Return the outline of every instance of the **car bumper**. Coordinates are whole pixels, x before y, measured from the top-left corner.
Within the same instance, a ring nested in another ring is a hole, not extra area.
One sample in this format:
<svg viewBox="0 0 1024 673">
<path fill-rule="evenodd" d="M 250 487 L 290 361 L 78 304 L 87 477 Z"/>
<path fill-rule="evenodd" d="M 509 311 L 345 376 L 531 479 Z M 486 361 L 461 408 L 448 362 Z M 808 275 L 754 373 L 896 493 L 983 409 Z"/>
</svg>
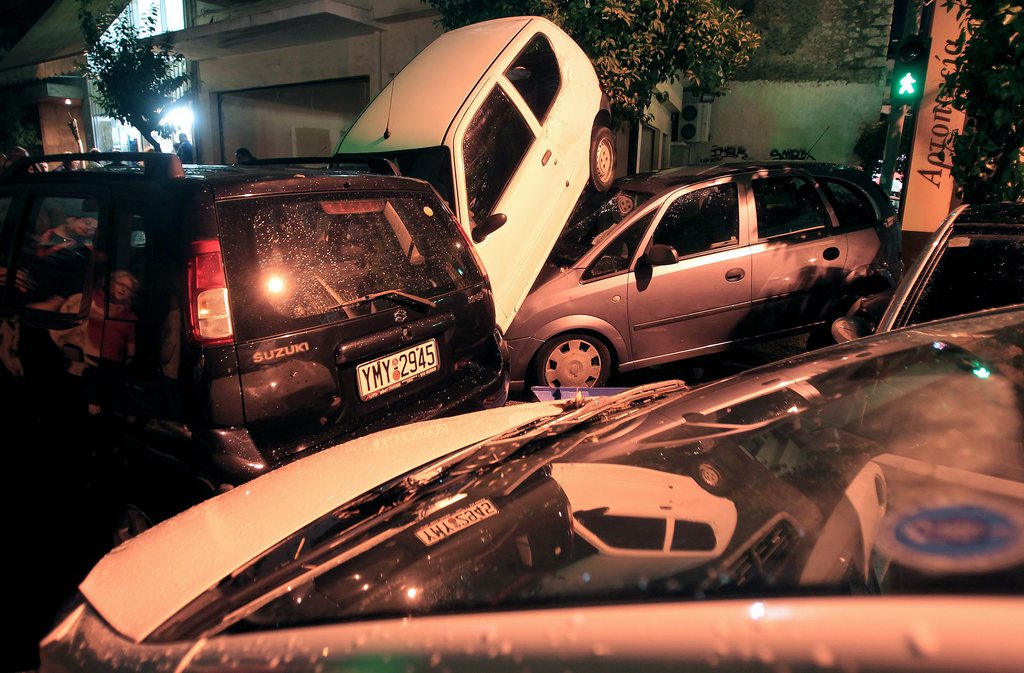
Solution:
<svg viewBox="0 0 1024 673">
<path fill-rule="evenodd" d="M 510 360 L 510 390 L 516 393 L 525 389 L 526 381 L 529 376 L 529 367 L 534 355 L 544 342 L 531 336 L 522 338 L 512 339 L 507 341 Z"/>
</svg>

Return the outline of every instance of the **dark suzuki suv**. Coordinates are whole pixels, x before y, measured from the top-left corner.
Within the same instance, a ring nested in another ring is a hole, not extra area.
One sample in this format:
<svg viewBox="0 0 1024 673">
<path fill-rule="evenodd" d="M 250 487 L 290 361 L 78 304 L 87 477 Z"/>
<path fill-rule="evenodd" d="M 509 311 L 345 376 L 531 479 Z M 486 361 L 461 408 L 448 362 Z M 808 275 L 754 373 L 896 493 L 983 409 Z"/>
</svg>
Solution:
<svg viewBox="0 0 1024 673">
<path fill-rule="evenodd" d="M 427 183 L 394 175 L 276 166 L 183 168 L 175 156 L 149 153 L 44 157 L 13 168 L 0 182 L 0 315 L 2 322 L 0 382 L 4 391 L 4 429 L 24 428 L 31 441 L 115 447 L 120 457 L 142 454 L 157 458 L 161 483 L 173 468 L 212 486 L 240 483 L 325 442 L 406 422 L 505 403 L 507 392 L 507 353 L 496 327 L 488 280 L 452 213 Z M 35 172 L 31 167 L 54 161 L 66 170 Z"/>
</svg>

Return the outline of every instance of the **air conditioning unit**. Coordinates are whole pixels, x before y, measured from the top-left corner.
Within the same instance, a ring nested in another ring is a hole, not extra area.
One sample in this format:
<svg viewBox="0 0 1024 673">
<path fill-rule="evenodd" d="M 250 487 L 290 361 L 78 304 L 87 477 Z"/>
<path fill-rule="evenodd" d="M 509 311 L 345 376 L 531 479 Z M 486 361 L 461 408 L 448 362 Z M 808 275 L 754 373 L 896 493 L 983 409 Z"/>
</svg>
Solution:
<svg viewBox="0 0 1024 673">
<path fill-rule="evenodd" d="M 708 142 L 710 137 L 711 102 L 702 102 L 698 99 L 684 96 L 682 108 L 678 114 L 677 140 L 681 142 Z"/>
</svg>

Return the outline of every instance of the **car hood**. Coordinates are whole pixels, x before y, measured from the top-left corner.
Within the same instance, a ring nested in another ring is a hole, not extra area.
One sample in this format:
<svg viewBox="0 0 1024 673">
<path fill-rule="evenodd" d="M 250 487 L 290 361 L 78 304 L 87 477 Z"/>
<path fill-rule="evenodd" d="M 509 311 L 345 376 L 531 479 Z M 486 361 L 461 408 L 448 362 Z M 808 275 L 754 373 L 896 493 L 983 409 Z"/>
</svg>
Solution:
<svg viewBox="0 0 1024 673">
<path fill-rule="evenodd" d="M 302 526 L 380 484 L 460 448 L 480 441 L 509 428 L 561 412 L 558 403 L 513 405 L 469 415 L 427 421 L 375 433 L 333 447 L 281 468 L 195 507 L 121 545 L 103 558 L 81 584 L 80 589 L 96 611 L 118 631 L 139 641 L 195 597 Z"/>
<path fill-rule="evenodd" d="M 441 35 L 410 62 L 376 97 L 356 120 L 338 148 L 343 153 L 382 152 L 438 146 L 442 145 L 451 123 L 491 64 L 509 43 L 530 21 L 531 17 L 514 17 L 475 24 Z"/>
</svg>

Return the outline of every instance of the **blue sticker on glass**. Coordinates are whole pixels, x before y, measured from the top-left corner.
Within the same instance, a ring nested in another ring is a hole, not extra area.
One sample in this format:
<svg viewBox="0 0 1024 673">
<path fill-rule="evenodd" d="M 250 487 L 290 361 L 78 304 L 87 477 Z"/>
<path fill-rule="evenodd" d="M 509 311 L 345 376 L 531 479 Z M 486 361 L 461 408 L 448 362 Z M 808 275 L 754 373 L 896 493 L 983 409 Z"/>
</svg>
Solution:
<svg viewBox="0 0 1024 673">
<path fill-rule="evenodd" d="M 880 545 L 895 561 L 927 571 L 940 572 L 986 572 L 1016 564 L 1024 560 L 1024 526 L 1021 521 L 1020 513 L 994 504 L 958 503 L 926 507 L 893 514 L 879 540 Z"/>
<path fill-rule="evenodd" d="M 923 510 L 906 517 L 896 524 L 894 534 L 898 542 L 917 551 L 929 554 L 959 557 L 1002 552 L 1020 541 L 1020 532 L 1013 521 L 1000 513 L 983 507 L 972 505 L 956 505 Z"/>
</svg>

